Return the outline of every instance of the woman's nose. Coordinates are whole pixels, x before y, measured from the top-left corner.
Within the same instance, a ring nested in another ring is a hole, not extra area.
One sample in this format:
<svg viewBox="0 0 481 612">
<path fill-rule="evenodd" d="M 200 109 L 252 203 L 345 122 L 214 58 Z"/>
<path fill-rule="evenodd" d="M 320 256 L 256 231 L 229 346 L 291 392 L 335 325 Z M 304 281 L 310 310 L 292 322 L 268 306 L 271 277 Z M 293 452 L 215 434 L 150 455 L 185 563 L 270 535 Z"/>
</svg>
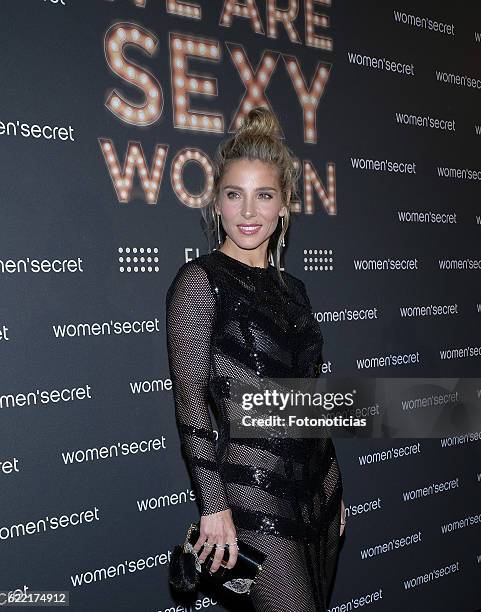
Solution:
<svg viewBox="0 0 481 612">
<path fill-rule="evenodd" d="M 242 210 L 242 215 L 247 218 L 249 218 L 256 215 L 256 207 L 255 200 L 251 199 L 252 198 L 247 197 L 244 202 Z"/>
</svg>

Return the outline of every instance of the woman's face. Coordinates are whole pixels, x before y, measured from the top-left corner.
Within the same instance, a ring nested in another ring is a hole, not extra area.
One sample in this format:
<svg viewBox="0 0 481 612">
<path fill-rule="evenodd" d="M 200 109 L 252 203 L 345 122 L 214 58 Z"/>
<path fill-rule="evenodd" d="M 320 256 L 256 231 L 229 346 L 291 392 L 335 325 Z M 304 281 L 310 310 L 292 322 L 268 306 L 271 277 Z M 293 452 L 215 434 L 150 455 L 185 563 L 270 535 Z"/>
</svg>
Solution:
<svg viewBox="0 0 481 612">
<path fill-rule="evenodd" d="M 275 166 L 258 160 L 238 160 L 229 163 L 219 185 L 219 196 L 216 208 L 216 212 L 221 214 L 222 224 L 228 236 L 239 248 L 254 249 L 266 242 L 275 230 L 279 221 L 279 216 L 285 216 L 286 208 L 282 202 L 278 171 Z"/>
</svg>

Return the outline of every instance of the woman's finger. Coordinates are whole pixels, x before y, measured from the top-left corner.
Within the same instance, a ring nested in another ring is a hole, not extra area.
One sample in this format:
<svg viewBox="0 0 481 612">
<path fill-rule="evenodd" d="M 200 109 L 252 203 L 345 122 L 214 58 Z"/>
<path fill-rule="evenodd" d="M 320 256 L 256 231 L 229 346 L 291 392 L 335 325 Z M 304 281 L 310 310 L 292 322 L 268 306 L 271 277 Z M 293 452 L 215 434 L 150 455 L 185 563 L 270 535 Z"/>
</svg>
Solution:
<svg viewBox="0 0 481 612">
<path fill-rule="evenodd" d="M 202 545 L 205 540 L 205 537 L 201 534 L 200 534 L 197 540 L 193 545 L 194 550 L 197 552 L 199 551 Z"/>
<path fill-rule="evenodd" d="M 223 546 L 224 542 L 219 542 L 219 546 L 216 547 L 213 561 L 209 571 L 214 574 L 216 570 L 217 571 L 220 566 L 225 553 L 225 550 Z"/>
<path fill-rule="evenodd" d="M 199 538 L 194 546 L 194 550 L 198 551 L 198 559 L 200 563 L 203 563 L 207 557 L 211 552 L 213 547 L 207 536 L 201 536 Z M 199 553 L 200 549 L 200 555 Z"/>
<path fill-rule="evenodd" d="M 238 556 L 238 552 L 237 545 L 232 539 L 232 543 L 228 548 L 229 552 L 229 556 L 227 564 L 227 569 L 232 569 L 235 565 L 237 561 Z"/>
<path fill-rule="evenodd" d="M 207 537 L 201 534 L 200 533 L 199 537 L 195 543 L 193 547 L 196 552 L 198 552 L 201 548 L 204 543 L 207 539 Z"/>
</svg>

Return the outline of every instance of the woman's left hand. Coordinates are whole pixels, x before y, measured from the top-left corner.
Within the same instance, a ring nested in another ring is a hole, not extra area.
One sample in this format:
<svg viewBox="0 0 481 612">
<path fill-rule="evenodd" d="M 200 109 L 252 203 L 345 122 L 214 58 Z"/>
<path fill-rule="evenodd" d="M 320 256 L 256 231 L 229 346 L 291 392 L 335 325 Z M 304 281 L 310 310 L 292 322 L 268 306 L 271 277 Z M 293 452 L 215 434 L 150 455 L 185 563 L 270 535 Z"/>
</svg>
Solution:
<svg viewBox="0 0 481 612">
<path fill-rule="evenodd" d="M 345 508 L 343 500 L 341 498 L 341 517 L 340 522 L 341 520 L 340 529 L 340 536 L 342 536 L 343 532 L 344 532 L 346 519 L 345 512 Z"/>
</svg>

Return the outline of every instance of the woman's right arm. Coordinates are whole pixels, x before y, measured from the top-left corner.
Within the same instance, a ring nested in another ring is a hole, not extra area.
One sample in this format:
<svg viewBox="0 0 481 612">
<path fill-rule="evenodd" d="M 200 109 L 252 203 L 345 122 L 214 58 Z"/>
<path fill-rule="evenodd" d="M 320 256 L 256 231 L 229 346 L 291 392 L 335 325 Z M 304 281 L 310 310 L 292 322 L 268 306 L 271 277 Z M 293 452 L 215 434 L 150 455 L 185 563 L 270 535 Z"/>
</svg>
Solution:
<svg viewBox="0 0 481 612">
<path fill-rule="evenodd" d="M 166 294 L 166 324 L 168 357 L 174 396 L 176 420 L 184 453 L 199 504 L 201 514 L 199 539 L 194 545 L 195 552 L 199 552 L 205 542 L 222 545 L 234 542 L 236 534 L 224 484 L 220 474 L 217 458 L 215 439 L 208 407 L 208 395 L 210 364 L 211 342 L 216 313 L 216 301 L 205 269 L 190 261 L 180 268 Z M 219 547 L 215 550 L 210 572 L 217 571 L 224 555 L 224 549 Z M 226 567 L 233 568 L 237 560 L 237 547 L 231 547 Z M 203 563 L 212 550 L 204 548 L 199 555 L 199 561 Z"/>
<path fill-rule="evenodd" d="M 167 292 L 166 299 L 166 316 L 167 350 L 172 383 L 176 418 L 182 447 L 199 503 L 201 515 L 207 515 L 229 508 L 225 488 L 219 472 L 216 454 L 215 437 L 208 408 L 208 391 L 210 364 L 210 346 L 216 310 L 216 301 L 207 274 L 203 268 L 193 262 L 189 262 L 180 268 Z"/>
</svg>

